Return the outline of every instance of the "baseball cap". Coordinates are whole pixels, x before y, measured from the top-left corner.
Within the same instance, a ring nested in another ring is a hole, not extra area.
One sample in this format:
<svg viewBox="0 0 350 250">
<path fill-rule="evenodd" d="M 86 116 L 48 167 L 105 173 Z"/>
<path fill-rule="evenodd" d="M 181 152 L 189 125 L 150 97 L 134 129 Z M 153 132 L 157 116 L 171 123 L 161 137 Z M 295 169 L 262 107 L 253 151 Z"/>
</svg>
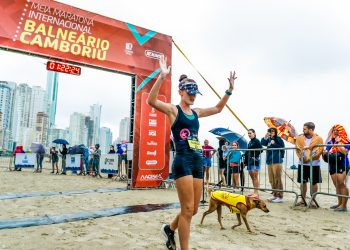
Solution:
<svg viewBox="0 0 350 250">
<path fill-rule="evenodd" d="M 197 83 L 193 82 L 181 82 L 179 85 L 179 89 L 182 90 L 186 90 L 187 93 L 191 95 L 198 94 L 199 94 L 203 95 L 199 92 Z"/>
</svg>

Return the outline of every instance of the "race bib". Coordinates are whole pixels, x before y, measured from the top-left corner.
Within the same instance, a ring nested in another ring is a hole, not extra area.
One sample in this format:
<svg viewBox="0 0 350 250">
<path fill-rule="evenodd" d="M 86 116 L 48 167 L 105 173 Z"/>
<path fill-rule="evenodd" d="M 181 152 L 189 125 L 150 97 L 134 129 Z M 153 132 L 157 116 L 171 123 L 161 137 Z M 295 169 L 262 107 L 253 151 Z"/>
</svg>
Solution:
<svg viewBox="0 0 350 250">
<path fill-rule="evenodd" d="M 203 151 L 202 150 L 202 145 L 201 147 L 200 143 L 197 138 L 188 137 L 187 140 L 188 144 L 190 148 L 190 149 L 195 150 Z"/>
</svg>

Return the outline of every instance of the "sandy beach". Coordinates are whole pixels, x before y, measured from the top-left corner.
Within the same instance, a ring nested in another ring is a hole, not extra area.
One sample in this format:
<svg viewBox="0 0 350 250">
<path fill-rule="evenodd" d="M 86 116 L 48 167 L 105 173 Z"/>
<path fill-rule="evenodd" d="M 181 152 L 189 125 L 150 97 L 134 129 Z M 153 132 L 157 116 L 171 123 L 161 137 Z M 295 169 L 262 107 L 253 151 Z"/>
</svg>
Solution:
<svg viewBox="0 0 350 250">
<path fill-rule="evenodd" d="M 223 224 L 227 230 L 220 230 L 215 213 L 208 215 L 205 220 L 203 226 L 199 224 L 203 212 L 207 209 L 207 205 L 201 206 L 198 213 L 192 220 L 190 249 L 299 249 L 349 249 L 348 241 L 350 230 L 349 225 L 350 213 L 337 213 L 327 208 L 334 203 L 335 198 L 323 196 L 318 198 L 321 208 L 308 210 L 291 208 L 294 199 L 293 195 L 286 195 L 284 204 L 267 204 L 271 212 L 267 214 L 257 209 L 250 211 L 248 219 L 254 234 L 248 233 L 244 225 L 232 231 L 231 226 L 236 223 L 236 216 L 230 213 L 227 208 L 223 208 Z M 136 213 L 50 225 L 0 230 L 0 249 L 165 249 L 163 236 L 160 231 L 161 225 L 170 221 L 178 213 L 178 208 L 168 210 Z M 74 195 L 62 195 L 4 200 L 0 200 L 0 221 L 4 220 L 93 211 L 109 208 L 131 205 L 173 203 L 178 201 L 175 189 L 154 189 L 152 190 L 130 190 L 121 192 L 103 193 L 93 193 Z M 6 169 L 0 168 L 0 194 L 13 193 L 26 193 L 44 191 L 67 191 L 89 189 L 122 188 L 126 186 L 124 182 L 113 181 L 109 179 L 96 179 L 91 177 L 51 175 L 47 169 L 41 174 L 33 174 L 31 170 L 25 170 L 21 172 L 10 172 Z M 269 194 L 261 192 L 262 199 L 268 198 Z"/>
</svg>

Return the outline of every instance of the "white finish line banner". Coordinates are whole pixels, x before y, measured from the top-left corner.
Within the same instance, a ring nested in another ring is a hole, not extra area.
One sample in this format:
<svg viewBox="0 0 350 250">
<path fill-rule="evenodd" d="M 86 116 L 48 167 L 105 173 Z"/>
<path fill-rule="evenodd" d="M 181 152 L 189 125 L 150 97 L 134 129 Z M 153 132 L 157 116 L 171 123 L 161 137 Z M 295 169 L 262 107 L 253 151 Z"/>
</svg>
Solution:
<svg viewBox="0 0 350 250">
<path fill-rule="evenodd" d="M 36 154 L 32 153 L 19 153 L 17 154 L 16 155 L 15 162 L 16 168 L 34 168 L 34 167 L 36 160 Z"/>
<path fill-rule="evenodd" d="M 101 173 L 112 174 L 117 174 L 118 170 L 118 155 L 116 154 L 102 154 L 100 160 L 100 171 Z"/>
<path fill-rule="evenodd" d="M 72 155 L 67 155 L 66 158 L 66 170 L 75 171 L 73 172 L 80 170 L 81 160 L 81 155 L 79 154 L 76 154 Z"/>
</svg>

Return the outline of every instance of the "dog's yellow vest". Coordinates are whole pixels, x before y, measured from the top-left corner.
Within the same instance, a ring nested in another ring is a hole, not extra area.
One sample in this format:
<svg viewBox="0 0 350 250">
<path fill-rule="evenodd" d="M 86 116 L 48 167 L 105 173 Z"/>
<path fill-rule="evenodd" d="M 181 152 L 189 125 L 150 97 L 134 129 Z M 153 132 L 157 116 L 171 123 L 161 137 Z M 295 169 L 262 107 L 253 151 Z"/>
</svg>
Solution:
<svg viewBox="0 0 350 250">
<path fill-rule="evenodd" d="M 215 191 L 211 193 L 211 198 L 215 200 L 219 201 L 229 207 L 231 213 L 235 213 L 239 214 L 240 212 L 236 207 L 238 203 L 244 203 L 242 204 L 247 205 L 246 202 L 246 197 L 243 195 L 236 194 L 223 191 Z"/>
</svg>

